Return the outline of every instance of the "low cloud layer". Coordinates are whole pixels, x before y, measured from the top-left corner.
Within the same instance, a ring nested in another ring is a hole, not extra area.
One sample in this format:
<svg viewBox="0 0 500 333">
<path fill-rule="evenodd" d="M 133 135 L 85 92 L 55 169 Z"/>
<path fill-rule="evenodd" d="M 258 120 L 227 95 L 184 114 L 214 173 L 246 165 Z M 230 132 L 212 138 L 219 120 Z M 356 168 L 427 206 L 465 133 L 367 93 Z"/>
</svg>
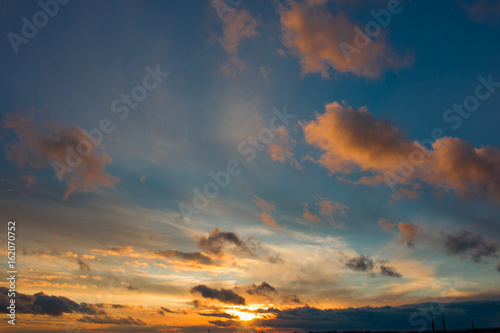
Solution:
<svg viewBox="0 0 500 333">
<path fill-rule="evenodd" d="M 79 304 L 66 297 L 60 296 L 50 296 L 42 292 L 37 293 L 33 295 L 28 295 L 16 292 L 16 311 L 20 313 L 25 313 L 41 315 L 60 316 L 66 313 L 78 313 L 90 315 L 103 315 L 105 312 L 92 305 L 84 303 Z M 8 313 L 7 307 L 10 303 L 10 297 L 8 297 L 8 288 L 0 287 L 0 312 Z"/>
<path fill-rule="evenodd" d="M 400 306 L 368 307 L 337 309 L 320 309 L 308 306 L 281 310 L 271 309 L 276 314 L 276 318 L 259 321 L 259 326 L 301 329 L 320 331 L 333 330 L 341 331 L 354 330 L 363 331 L 367 330 L 376 331 L 431 330 L 431 324 L 430 319 L 436 309 L 444 309 L 440 314 L 446 318 L 446 328 L 452 330 L 461 330 L 470 326 L 470 318 L 481 318 L 481 322 L 484 327 L 496 327 L 498 323 L 500 301 L 481 301 L 475 302 L 448 303 L 443 304 L 433 303 L 424 303 Z"/>
</svg>

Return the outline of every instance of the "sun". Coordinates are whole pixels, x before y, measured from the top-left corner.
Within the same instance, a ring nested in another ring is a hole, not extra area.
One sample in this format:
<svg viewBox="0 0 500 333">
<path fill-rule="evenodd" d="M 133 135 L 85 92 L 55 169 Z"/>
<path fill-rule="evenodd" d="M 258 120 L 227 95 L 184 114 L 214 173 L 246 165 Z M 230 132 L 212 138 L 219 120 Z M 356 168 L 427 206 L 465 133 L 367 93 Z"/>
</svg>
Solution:
<svg viewBox="0 0 500 333">
<path fill-rule="evenodd" d="M 240 320 L 247 321 L 254 319 L 257 317 L 255 314 L 247 312 L 239 312 L 239 311 L 235 314 L 239 316 Z"/>
</svg>

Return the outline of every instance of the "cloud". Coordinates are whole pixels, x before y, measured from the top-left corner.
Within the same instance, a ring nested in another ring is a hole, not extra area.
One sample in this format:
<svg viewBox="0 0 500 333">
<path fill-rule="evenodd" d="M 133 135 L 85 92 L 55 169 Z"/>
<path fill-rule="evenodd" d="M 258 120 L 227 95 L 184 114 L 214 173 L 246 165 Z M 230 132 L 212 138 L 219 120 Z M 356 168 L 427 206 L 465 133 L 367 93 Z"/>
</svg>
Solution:
<svg viewBox="0 0 500 333">
<path fill-rule="evenodd" d="M 325 78 L 329 78 L 329 67 L 338 72 L 351 72 L 358 76 L 373 78 L 379 77 L 382 72 L 389 70 L 396 70 L 411 65 L 414 58 L 408 54 L 400 55 L 396 53 L 387 41 L 386 33 L 382 32 L 376 38 L 372 38 L 368 44 L 350 57 L 345 56 L 340 46 L 343 42 L 352 45 L 356 36 L 356 24 L 350 20 L 344 12 L 338 10 L 334 15 L 327 7 L 327 1 L 290 1 L 288 7 L 281 6 L 279 10 L 284 45 L 290 49 L 291 53 L 300 59 L 303 74 L 312 73 L 319 73 Z"/>
<path fill-rule="evenodd" d="M 266 296 L 270 293 L 277 293 L 277 290 L 272 286 L 266 282 L 263 282 L 259 285 L 253 284 L 248 288 L 246 290 L 247 293 L 251 295 L 257 295 Z"/>
<path fill-rule="evenodd" d="M 76 261 L 79 266 L 81 271 L 85 271 L 84 270 L 88 271 L 92 270 L 90 269 L 90 265 L 82 260 L 79 256 L 78 258 L 77 256 Z"/>
<path fill-rule="evenodd" d="M 375 263 L 372 259 L 365 255 L 359 255 L 359 256 L 351 258 L 346 262 L 345 266 L 354 271 L 363 272 L 369 272 L 373 271 L 375 267 Z"/>
<path fill-rule="evenodd" d="M 36 177 L 33 175 L 27 175 L 20 178 L 25 181 L 26 181 L 25 187 L 29 187 L 35 184 L 36 184 Z"/>
<path fill-rule="evenodd" d="M 388 121 L 376 118 L 365 108 L 355 109 L 347 105 L 334 102 L 326 105 L 324 114 L 316 114 L 316 119 L 302 125 L 307 143 L 319 149 L 322 155 L 314 162 L 321 164 L 333 174 L 349 174 L 360 171 L 372 174 L 358 179 L 354 184 L 377 185 L 385 182 L 394 189 L 398 186 L 409 186 L 414 191 L 418 190 L 417 183 L 422 182 L 440 191 L 454 192 L 465 198 L 491 199 L 500 202 L 500 173 L 497 166 L 500 162 L 500 149 L 496 147 L 475 148 L 470 144 L 457 138 L 441 137 L 430 145 L 428 150 L 419 143 L 411 140 L 402 132 Z M 415 162 L 410 164 L 410 160 Z"/>
<path fill-rule="evenodd" d="M 231 319 L 237 319 L 240 317 L 223 312 L 210 312 L 208 313 L 198 313 L 199 315 L 211 317 L 217 317 Z"/>
<path fill-rule="evenodd" d="M 413 223 L 407 223 L 399 222 L 398 226 L 400 233 L 400 239 L 401 243 L 407 244 L 408 246 L 413 247 L 414 245 L 414 241 L 419 234 L 422 233 L 422 229 L 417 225 Z"/>
<path fill-rule="evenodd" d="M 62 296 L 50 296 L 42 292 L 37 293 L 32 296 L 20 293 L 16 291 L 16 311 L 20 313 L 27 313 L 41 315 L 60 316 L 66 313 L 79 313 L 93 315 L 105 314 L 105 312 L 90 304 L 82 303 L 78 304 L 70 299 Z M 4 287 L 0 287 L 0 312 L 8 313 L 7 307 L 10 301 L 10 297 L 8 297 L 9 289 Z"/>
<path fill-rule="evenodd" d="M 218 36 L 216 39 L 224 50 L 229 54 L 229 62 L 221 67 L 222 72 L 227 76 L 234 76 L 237 72 L 241 72 L 246 68 L 246 64 L 237 55 L 240 43 L 245 39 L 253 38 L 258 35 L 257 29 L 260 24 L 246 9 L 241 7 L 237 9 L 233 9 L 225 14 L 222 19 L 222 29 L 223 33 L 222 36 Z"/>
<path fill-rule="evenodd" d="M 240 321 L 236 320 L 228 320 L 224 321 L 220 320 L 217 320 L 213 321 L 209 321 L 209 323 L 215 325 L 219 327 L 239 327 L 241 323 Z"/>
<path fill-rule="evenodd" d="M 246 305 L 245 299 L 231 290 L 221 288 L 220 290 L 208 287 L 205 285 L 199 285 L 190 289 L 191 293 L 195 294 L 196 293 L 200 294 L 202 297 L 206 298 L 215 299 L 223 303 L 229 304 L 240 305 Z"/>
<path fill-rule="evenodd" d="M 334 215 L 343 216 L 345 215 L 345 212 L 350 208 L 346 205 L 341 203 L 334 200 L 330 200 L 327 198 L 318 198 L 317 204 L 320 210 L 319 214 L 323 217 L 330 219 L 331 222 L 335 224 Z M 343 222 L 337 226 L 342 229 Z"/>
<path fill-rule="evenodd" d="M 294 154 L 292 150 L 296 144 L 296 141 L 290 138 L 288 131 L 285 127 L 279 127 L 274 133 L 275 135 L 274 140 L 267 146 L 268 152 L 272 159 L 276 161 L 283 162 L 288 161 L 289 164 L 300 170 L 301 167 L 295 158 Z"/>
<path fill-rule="evenodd" d="M 475 0 L 469 4 L 465 1 L 459 0 L 458 1 L 462 8 L 467 14 L 470 20 L 474 22 L 481 23 L 487 23 L 487 22 L 492 24 L 497 22 L 500 17 L 500 0 Z"/>
<path fill-rule="evenodd" d="M 266 202 L 262 199 L 256 196 L 254 202 L 258 208 L 261 208 L 261 213 L 256 213 L 256 216 L 260 218 L 263 223 L 269 226 L 276 231 L 280 230 L 279 226 L 275 220 L 271 217 L 271 213 L 276 211 L 276 207 L 274 203 L 275 202 L 268 203 Z"/>
<path fill-rule="evenodd" d="M 385 265 L 380 265 L 380 274 L 385 276 L 401 278 L 402 276 L 394 267 Z"/>
<path fill-rule="evenodd" d="M 304 203 L 304 211 L 302 216 L 307 219 L 311 221 L 316 224 L 321 224 L 321 221 L 317 215 L 311 213 L 308 209 L 308 204 L 306 203 Z"/>
<path fill-rule="evenodd" d="M 321 224 L 321 220 L 319 216 L 329 219 L 331 222 L 339 228 L 343 228 L 342 227 L 344 223 L 336 225 L 334 216 L 344 216 L 346 211 L 349 207 L 341 203 L 334 200 L 330 200 L 327 198 L 322 198 L 318 196 L 315 196 L 315 203 L 317 207 L 317 214 L 314 214 L 309 211 L 309 206 L 307 203 L 303 203 L 304 207 L 304 211 L 302 216 L 307 219 L 316 224 Z"/>
<path fill-rule="evenodd" d="M 161 315 L 165 315 L 165 313 L 180 314 L 187 314 L 187 312 L 183 310 L 172 310 L 164 307 L 160 307 L 160 310 L 159 308 L 158 313 Z"/>
<path fill-rule="evenodd" d="M 104 256 L 110 255 L 115 256 L 124 256 L 139 257 L 142 255 L 135 253 L 134 254 L 134 250 L 132 246 L 118 246 L 116 247 L 111 247 L 100 249 L 92 249 L 91 252 L 99 253 L 100 254 Z"/>
<path fill-rule="evenodd" d="M 7 159 L 15 163 L 19 166 L 29 166 L 34 169 L 46 168 L 51 167 L 54 161 L 64 166 L 68 169 L 55 170 L 67 184 L 67 190 L 64 195 L 64 199 L 77 192 L 87 192 L 96 190 L 101 187 L 113 188 L 119 179 L 105 172 L 106 165 L 112 163 L 112 158 L 107 154 L 103 144 L 96 146 L 91 144 L 83 129 L 73 124 L 65 126 L 54 121 L 43 123 L 35 124 L 34 113 L 29 114 L 25 116 L 15 113 L 7 114 L 2 122 L 2 129 L 12 132 L 13 136 L 3 138 Z M 66 164 L 68 159 L 74 162 L 71 167 Z M 92 148 L 87 150 L 89 146 L 81 144 L 86 141 Z M 81 150 L 86 156 L 80 156 L 77 151 Z"/>
<path fill-rule="evenodd" d="M 497 253 L 499 248 L 497 244 L 492 240 L 488 238 L 465 230 L 462 230 L 454 234 L 446 234 L 446 240 L 444 245 L 445 249 L 448 254 L 457 256 L 462 260 L 470 259 L 476 262 L 480 262 L 485 258 L 491 257 L 494 258 L 498 257 Z"/>
<path fill-rule="evenodd" d="M 372 259 L 369 256 L 361 254 L 361 255 L 348 259 L 344 265 L 353 271 L 357 272 L 361 272 L 373 274 L 373 273 L 377 267 L 380 274 L 384 276 L 395 277 L 400 278 L 403 276 L 393 267 L 388 265 L 388 260 L 381 260 L 377 263 Z"/>
<path fill-rule="evenodd" d="M 209 253 L 217 255 L 223 254 L 223 251 L 227 250 L 236 253 L 247 253 L 251 255 L 255 255 L 257 250 L 260 246 L 260 242 L 256 242 L 255 238 L 251 237 L 242 240 L 236 233 L 225 231 L 223 231 L 216 227 L 214 227 L 213 231 L 209 232 L 209 236 L 198 235 L 194 237 L 194 239 L 200 249 Z"/>
<path fill-rule="evenodd" d="M 77 319 L 77 321 L 82 322 L 84 322 L 96 324 L 102 324 L 125 325 L 147 325 L 146 323 L 139 319 L 135 319 L 129 316 L 128 318 L 123 317 L 101 316 L 93 316 L 95 317 L 84 316 L 83 318 Z"/>
<path fill-rule="evenodd" d="M 183 252 L 175 250 L 168 250 L 166 251 L 157 251 L 152 254 L 165 258 L 174 258 L 186 261 L 197 263 L 203 265 L 217 265 L 211 258 L 204 254 L 199 252 Z"/>
<path fill-rule="evenodd" d="M 390 223 L 386 218 L 380 218 L 378 221 L 379 226 L 381 226 L 382 227 L 384 231 L 388 231 L 395 227 L 398 224 L 394 223 Z"/>
<path fill-rule="evenodd" d="M 289 294 L 291 295 L 286 295 L 282 298 L 282 302 L 285 304 L 292 304 L 290 303 L 301 304 L 302 302 L 302 301 L 298 296 L 294 294 Z"/>
<path fill-rule="evenodd" d="M 430 317 L 438 304 L 434 303 L 424 303 L 396 306 L 347 308 L 341 309 L 320 309 L 307 306 L 295 308 L 290 308 L 281 310 L 270 308 L 276 315 L 273 319 L 263 319 L 258 325 L 262 327 L 281 328 L 304 330 L 327 331 L 333 327 L 338 331 L 406 331 L 418 329 L 423 331 L 431 329 Z M 495 327 L 498 320 L 498 309 L 500 305 L 500 301 L 480 301 L 476 302 L 447 302 L 440 315 L 445 316 L 448 330 L 459 330 L 470 325 L 470 318 L 482 318 L 482 324 L 486 327 Z"/>
</svg>

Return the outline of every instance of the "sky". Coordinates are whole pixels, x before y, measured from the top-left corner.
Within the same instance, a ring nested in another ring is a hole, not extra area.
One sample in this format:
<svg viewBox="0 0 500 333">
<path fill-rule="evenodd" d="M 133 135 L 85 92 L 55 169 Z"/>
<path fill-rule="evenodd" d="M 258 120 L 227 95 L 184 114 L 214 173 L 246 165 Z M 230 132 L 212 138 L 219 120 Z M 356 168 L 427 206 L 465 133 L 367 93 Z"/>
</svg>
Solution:
<svg viewBox="0 0 500 333">
<path fill-rule="evenodd" d="M 337 330 L 429 330 L 434 317 L 438 331 L 445 316 L 447 329 L 468 329 L 472 319 L 476 328 L 500 327 L 500 227 L 500 138 L 498 131 L 500 100 L 500 70 L 498 37 L 500 30 L 500 0 L 399 1 L 395 0 L 260 0 L 136 1 L 58 0 L 20 1 L 4 0 L 0 2 L 0 107 L 0 209 L 3 221 L 0 231 L 0 265 L 3 277 L 8 269 L 7 222 L 16 220 L 16 325 L 8 324 L 9 281 L 0 280 L 1 331 L 46 332 L 298 332 Z"/>
</svg>

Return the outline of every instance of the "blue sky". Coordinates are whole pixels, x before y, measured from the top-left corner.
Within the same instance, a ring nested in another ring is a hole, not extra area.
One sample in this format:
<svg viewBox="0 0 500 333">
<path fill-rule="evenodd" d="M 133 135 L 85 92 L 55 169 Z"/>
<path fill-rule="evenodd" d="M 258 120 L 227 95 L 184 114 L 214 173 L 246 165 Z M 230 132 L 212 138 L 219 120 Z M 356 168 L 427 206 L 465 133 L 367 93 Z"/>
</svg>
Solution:
<svg viewBox="0 0 500 333">
<path fill-rule="evenodd" d="M 441 297 L 458 302 L 497 300 L 500 181 L 498 168 L 500 139 L 497 129 L 500 95 L 495 85 L 485 86 L 484 81 L 500 82 L 500 64 L 497 59 L 500 9 L 499 1 L 402 1 L 386 26 L 350 59 L 342 54 L 340 43 L 354 44 L 356 27 L 363 29 L 374 20 L 372 12 L 387 11 L 392 0 L 348 1 L 338 0 L 270 1 L 75 1 L 58 5 L 58 12 L 16 53 L 8 34 L 23 35 L 23 16 L 31 22 L 41 8 L 36 1 L 2 1 L 1 79 L 1 204 L 5 217 L 17 220 L 22 250 L 18 265 L 25 276 L 21 292 L 29 296 L 42 292 L 92 304 L 105 312 L 95 314 L 84 324 L 81 311 L 71 309 L 56 316 L 32 311 L 24 329 L 34 331 L 49 323 L 55 328 L 70 323 L 98 332 L 121 325 L 132 331 L 158 331 L 166 325 L 182 331 L 201 327 L 231 331 L 242 324 L 269 330 L 308 329 L 292 321 L 284 324 L 287 312 L 310 307 L 319 311 L 368 306 L 396 306 L 433 301 Z M 68 145 L 75 149 L 105 118 L 115 128 L 60 182 L 55 175 L 52 162 L 65 163 Z M 236 161 L 240 169 L 199 214 L 183 214 L 178 207 L 193 208 L 194 189 L 202 190 L 213 181 L 209 174 L 226 170 L 229 161 Z M 391 190 L 386 174 L 398 174 L 401 159 L 416 151 L 428 157 Z M 447 110 L 477 94 L 478 88 L 488 96 L 454 129 L 457 113 L 449 113 L 455 120 L 446 120 Z M 273 140 L 262 145 L 250 162 L 239 152 L 274 123 Z M 126 118 L 111 105 L 134 91 L 143 90 L 148 95 L 130 109 Z M 245 307 L 221 296 L 222 288 L 246 299 Z M 97 304 L 106 303 L 143 305 L 143 309 L 119 310 Z M 344 329 L 357 329 L 355 316 L 350 323 L 337 323 Z M 494 311 L 484 325 L 499 326 Z M 102 299 L 103 289 L 113 294 L 112 301 Z M 418 329 L 409 322 L 393 329 Z M 432 138 L 433 131 L 442 128 L 441 138 Z M 480 306 L 463 303 L 464 312 Z M 292 114 L 285 122 L 275 114 Z M 155 71 L 165 73 L 156 80 L 151 73 Z M 430 138 L 433 146 L 419 143 Z M 210 291 L 200 294 L 200 284 Z M 157 82 L 153 89 L 140 88 Z"/>
</svg>

